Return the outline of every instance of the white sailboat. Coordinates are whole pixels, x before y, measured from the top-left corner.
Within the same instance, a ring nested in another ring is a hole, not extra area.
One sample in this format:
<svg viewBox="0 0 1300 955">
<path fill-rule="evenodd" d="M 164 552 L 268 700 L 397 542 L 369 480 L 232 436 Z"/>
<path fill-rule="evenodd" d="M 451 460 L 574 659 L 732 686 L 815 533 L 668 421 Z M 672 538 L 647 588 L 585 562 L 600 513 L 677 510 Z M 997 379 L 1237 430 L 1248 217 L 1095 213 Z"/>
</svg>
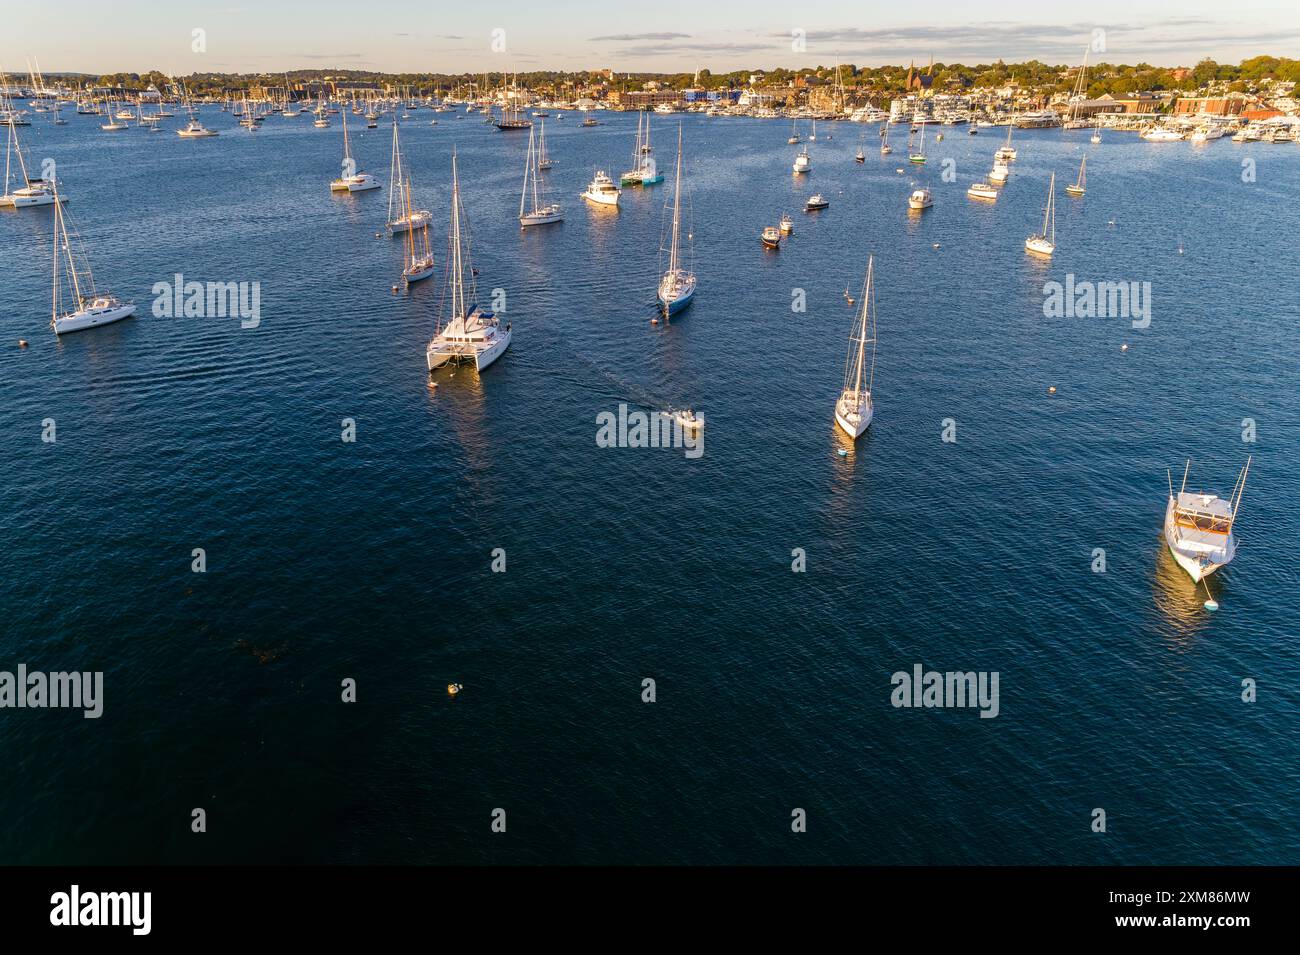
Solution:
<svg viewBox="0 0 1300 955">
<path fill-rule="evenodd" d="M 999 149 L 995 155 L 995 160 L 999 159 L 1007 162 L 1014 161 L 1017 157 L 1018 153 L 1016 149 L 1011 146 L 1011 139 L 1015 121 L 1014 111 L 1010 121 L 1008 124 L 1008 132 L 1005 144 Z"/>
<path fill-rule="evenodd" d="M 39 178 L 34 179 L 29 175 L 26 162 L 15 126 L 11 125 L 9 131 L 5 165 L 4 193 L 0 197 L 0 207 L 24 208 L 54 204 L 57 201 L 67 201 L 58 198 L 52 182 Z M 21 185 L 17 188 L 11 189 L 11 182 L 13 177 L 12 164 L 16 157 Z"/>
<path fill-rule="evenodd" d="M 451 226 L 448 261 L 448 288 L 443 300 L 448 320 L 443 324 L 440 317 L 435 332 L 426 349 L 426 360 L 430 372 L 450 362 L 473 362 L 479 371 L 484 370 L 501 356 L 508 347 L 511 339 L 510 322 L 503 327 L 497 317 L 477 304 L 475 274 L 470 260 L 468 244 L 462 234 L 463 207 L 460 198 L 456 157 L 453 153 L 452 164 L 453 185 Z M 467 269 L 469 274 L 468 287 L 465 280 Z"/>
<path fill-rule="evenodd" d="M 888 124 L 882 124 L 881 131 L 882 144 L 879 152 L 883 155 L 888 155 L 892 153 L 892 148 L 889 144 L 888 139 Z"/>
<path fill-rule="evenodd" d="M 1185 490 L 1190 461 L 1186 465 L 1182 485 L 1177 495 L 1173 493 L 1171 475 L 1164 527 L 1165 539 L 1176 562 L 1197 582 L 1229 563 L 1235 557 L 1236 545 L 1233 530 L 1250 465 L 1250 457 L 1239 475 L 1231 499 L 1225 500 L 1211 494 L 1189 493 Z"/>
<path fill-rule="evenodd" d="M 681 223 L 681 196 L 683 156 L 681 124 L 679 130 L 668 268 L 660 279 L 657 296 L 660 304 L 669 317 L 690 304 L 696 289 L 696 277 L 694 272 L 682 266 L 680 251 Z"/>
<path fill-rule="evenodd" d="M 69 232 L 65 213 L 58 198 L 56 183 L 54 189 L 55 222 L 53 248 L 53 283 L 51 325 L 57 335 L 109 324 L 128 317 L 135 313 L 135 303 L 121 301 L 110 293 L 96 291 L 93 275 L 85 256 L 84 249 L 80 251 L 81 267 L 77 263 L 78 251 L 74 233 Z"/>
<path fill-rule="evenodd" d="M 835 408 L 835 422 L 853 439 L 857 439 L 870 425 L 874 411 L 872 399 L 876 338 L 876 322 L 874 300 L 872 296 L 874 257 L 870 256 L 862 295 L 863 303 L 851 333 L 846 361 L 843 389 Z M 871 344 L 870 366 L 866 362 L 866 347 Z M 866 374 L 866 384 L 864 388 L 864 370 Z"/>
<path fill-rule="evenodd" d="M 1054 172 L 1051 177 L 1043 227 L 1041 232 L 1033 234 L 1025 240 L 1025 247 L 1028 252 L 1043 256 L 1051 256 L 1055 251 L 1054 189 L 1055 177 Z"/>
<path fill-rule="evenodd" d="M 350 151 L 350 143 L 347 127 L 347 112 L 343 110 L 342 114 L 344 146 L 344 155 L 342 163 L 343 175 L 330 183 L 331 191 L 352 193 L 376 189 L 382 186 L 371 174 L 359 171 L 357 164 Z"/>
<path fill-rule="evenodd" d="M 537 168 L 542 171 L 550 170 L 555 164 L 547 148 L 544 119 L 539 119 L 538 142 L 538 159 Z M 436 118 L 433 122 L 436 124 Z"/>
<path fill-rule="evenodd" d="M 386 226 L 390 237 L 426 226 L 432 222 L 432 213 L 428 210 L 413 208 L 413 198 L 410 192 L 411 181 L 409 171 L 406 169 L 399 139 L 398 123 L 394 121 L 393 128 L 392 155 L 390 162 L 390 180 L 394 187 L 390 190 Z"/>
<path fill-rule="evenodd" d="M 1074 197 L 1082 197 L 1086 191 L 1086 154 L 1082 157 L 1078 177 L 1075 184 L 1067 185 L 1065 191 L 1070 195 Z"/>
<path fill-rule="evenodd" d="M 420 226 L 409 226 L 405 231 L 406 246 L 403 279 L 407 285 L 433 276 L 435 264 L 428 237 L 428 221 L 427 217 Z M 405 213 L 403 217 L 407 223 L 413 222 L 415 217 L 411 208 L 411 185 L 408 177 L 401 190 L 405 198 Z"/>
<path fill-rule="evenodd" d="M 538 154 L 535 148 L 535 135 L 531 128 L 526 155 L 526 162 L 519 211 L 519 221 L 522 228 L 561 222 L 564 217 L 560 202 L 546 202 L 545 186 L 541 181 L 538 166 Z M 531 191 L 531 208 L 528 202 Z"/>
</svg>

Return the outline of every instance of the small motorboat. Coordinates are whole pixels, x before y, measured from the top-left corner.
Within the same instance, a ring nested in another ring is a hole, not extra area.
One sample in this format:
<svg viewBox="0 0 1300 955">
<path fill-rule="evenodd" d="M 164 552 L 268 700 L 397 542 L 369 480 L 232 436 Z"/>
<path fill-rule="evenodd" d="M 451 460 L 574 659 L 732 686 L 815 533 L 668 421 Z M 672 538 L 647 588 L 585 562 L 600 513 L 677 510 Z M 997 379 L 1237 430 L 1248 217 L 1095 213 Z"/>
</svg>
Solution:
<svg viewBox="0 0 1300 955">
<path fill-rule="evenodd" d="M 782 216 L 779 227 L 781 234 L 788 236 L 792 234 L 794 230 L 794 226 L 792 218 L 787 214 Z"/>
<path fill-rule="evenodd" d="M 778 249 L 782 238 L 782 234 L 778 228 L 773 226 L 766 226 L 761 233 L 761 241 L 765 247 L 773 249 Z"/>
<path fill-rule="evenodd" d="M 806 211 L 815 211 L 825 209 L 829 207 L 829 200 L 820 194 L 815 194 L 806 201 L 805 208 Z"/>
</svg>

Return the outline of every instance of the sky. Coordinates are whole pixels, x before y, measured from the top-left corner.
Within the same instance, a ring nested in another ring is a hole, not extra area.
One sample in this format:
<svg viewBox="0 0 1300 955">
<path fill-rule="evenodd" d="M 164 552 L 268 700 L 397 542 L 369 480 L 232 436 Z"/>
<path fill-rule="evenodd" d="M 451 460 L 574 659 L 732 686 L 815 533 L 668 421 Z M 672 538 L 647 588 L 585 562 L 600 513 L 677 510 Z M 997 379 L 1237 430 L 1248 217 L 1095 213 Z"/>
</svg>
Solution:
<svg viewBox="0 0 1300 955">
<path fill-rule="evenodd" d="M 0 17 L 0 69 L 24 73 L 30 60 L 46 72 L 106 73 L 157 70 L 177 75 L 199 72 L 270 72 L 306 68 L 344 68 L 402 72 L 506 72 L 542 69 L 678 72 L 707 68 L 715 72 L 853 63 L 860 66 L 936 61 L 968 63 L 1038 59 L 1051 63 L 1075 63 L 1090 46 L 1090 61 L 1190 66 L 1204 57 L 1231 63 L 1260 54 L 1300 58 L 1300 0 L 1104 0 L 1067 4 L 1054 0 L 882 2 L 878 0 L 707 0 L 698 3 L 681 0 L 421 0 L 41 0 L 10 4 Z"/>
</svg>

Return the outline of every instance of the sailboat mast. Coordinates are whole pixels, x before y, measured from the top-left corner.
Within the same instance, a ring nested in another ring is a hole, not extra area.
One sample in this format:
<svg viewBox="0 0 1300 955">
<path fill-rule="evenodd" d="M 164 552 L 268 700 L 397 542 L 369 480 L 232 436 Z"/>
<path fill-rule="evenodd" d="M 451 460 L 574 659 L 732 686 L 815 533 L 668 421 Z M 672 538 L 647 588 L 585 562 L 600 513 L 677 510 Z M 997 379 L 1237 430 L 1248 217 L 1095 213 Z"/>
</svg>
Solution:
<svg viewBox="0 0 1300 955">
<path fill-rule="evenodd" d="M 865 288 L 861 325 L 859 337 L 859 348 L 857 358 L 854 394 L 860 401 L 861 393 L 861 381 L 864 361 L 865 345 L 867 337 L 867 327 L 869 320 L 870 299 L 873 275 L 874 256 L 870 256 Z"/>
<path fill-rule="evenodd" d="M 452 209 L 452 252 L 453 258 L 452 267 L 452 317 L 464 317 L 463 265 L 461 251 L 460 228 L 460 204 L 456 155 L 453 154 L 452 166 L 453 178 Z"/>
<path fill-rule="evenodd" d="M 680 198 L 682 155 L 682 129 L 679 123 L 679 135 L 675 181 L 674 206 L 669 271 L 675 273 L 678 269 L 678 249 L 680 229 Z"/>
</svg>

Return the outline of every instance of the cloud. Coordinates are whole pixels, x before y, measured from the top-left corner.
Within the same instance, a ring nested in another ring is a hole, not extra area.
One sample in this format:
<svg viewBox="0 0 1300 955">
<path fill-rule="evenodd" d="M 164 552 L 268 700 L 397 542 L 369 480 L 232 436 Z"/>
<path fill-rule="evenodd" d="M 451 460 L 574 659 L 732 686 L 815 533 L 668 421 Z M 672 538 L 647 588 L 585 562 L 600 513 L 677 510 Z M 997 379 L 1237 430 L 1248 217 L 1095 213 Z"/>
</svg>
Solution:
<svg viewBox="0 0 1300 955">
<path fill-rule="evenodd" d="M 590 37 L 589 42 L 628 42 L 651 41 L 661 41 L 677 39 L 688 39 L 692 35 L 681 33 L 665 32 L 661 33 L 625 34 Z"/>
</svg>

